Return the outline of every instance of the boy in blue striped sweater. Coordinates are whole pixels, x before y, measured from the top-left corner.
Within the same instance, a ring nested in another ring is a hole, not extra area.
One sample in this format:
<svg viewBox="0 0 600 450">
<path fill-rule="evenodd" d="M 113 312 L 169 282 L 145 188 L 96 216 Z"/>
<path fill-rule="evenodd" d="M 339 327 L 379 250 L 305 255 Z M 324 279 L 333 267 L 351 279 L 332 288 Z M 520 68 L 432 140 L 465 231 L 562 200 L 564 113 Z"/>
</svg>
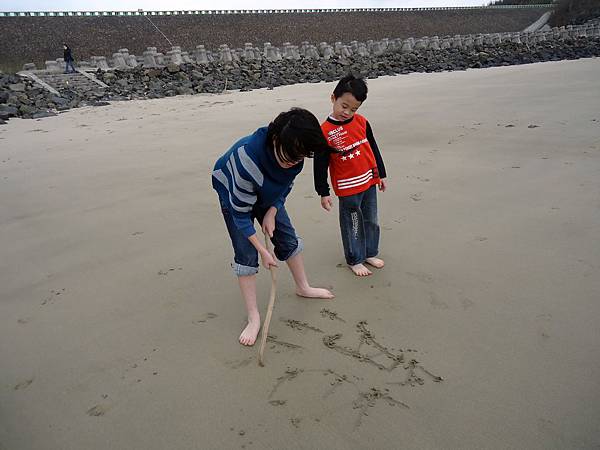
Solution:
<svg viewBox="0 0 600 450">
<path fill-rule="evenodd" d="M 273 122 L 236 142 L 216 163 L 212 175 L 212 184 L 218 195 L 222 212 L 232 244 L 234 252 L 233 270 L 237 277 L 248 314 L 248 323 L 239 337 L 241 345 L 253 345 L 260 330 L 260 315 L 257 307 L 256 284 L 256 274 L 258 270 L 258 254 L 264 268 L 277 267 L 277 262 L 261 242 L 254 228 L 254 219 L 258 220 L 264 233 L 270 237 L 274 245 L 275 256 L 281 261 L 286 261 L 296 284 L 296 295 L 309 298 L 331 299 L 335 296 L 327 289 L 311 287 L 308 282 L 301 253 L 303 246 L 302 240 L 297 236 L 284 206 L 286 198 L 292 188 L 294 179 L 302 171 L 304 158 L 312 156 L 314 152 L 328 151 L 329 147 L 321 131 L 320 124 L 314 115 L 305 109 L 295 108 L 279 114 Z"/>
</svg>

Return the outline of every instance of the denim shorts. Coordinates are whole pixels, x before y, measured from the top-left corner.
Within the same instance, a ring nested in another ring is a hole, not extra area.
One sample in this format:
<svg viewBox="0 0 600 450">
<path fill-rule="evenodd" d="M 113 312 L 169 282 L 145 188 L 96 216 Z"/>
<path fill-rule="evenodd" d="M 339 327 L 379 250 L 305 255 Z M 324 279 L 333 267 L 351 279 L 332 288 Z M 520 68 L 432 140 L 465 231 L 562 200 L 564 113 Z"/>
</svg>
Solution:
<svg viewBox="0 0 600 450">
<path fill-rule="evenodd" d="M 259 265 L 259 257 L 257 251 L 248 238 L 243 235 L 237 228 L 226 202 L 220 199 L 221 209 L 234 251 L 234 261 L 231 266 L 235 275 L 240 276 L 247 276 L 257 274 Z M 277 211 L 275 218 L 275 229 L 271 240 L 276 258 L 281 261 L 285 261 L 301 252 L 303 248 L 303 241 L 296 233 L 292 225 L 284 206 Z M 252 218 L 257 220 L 260 225 L 268 209 L 260 208 L 255 206 L 252 211 Z"/>
</svg>

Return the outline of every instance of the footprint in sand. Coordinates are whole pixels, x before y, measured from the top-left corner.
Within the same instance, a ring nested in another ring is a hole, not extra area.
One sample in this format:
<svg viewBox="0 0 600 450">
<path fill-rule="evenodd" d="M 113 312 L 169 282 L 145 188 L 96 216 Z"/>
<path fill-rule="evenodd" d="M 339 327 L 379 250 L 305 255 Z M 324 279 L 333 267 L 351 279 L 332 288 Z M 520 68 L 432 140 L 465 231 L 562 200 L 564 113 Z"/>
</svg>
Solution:
<svg viewBox="0 0 600 450">
<path fill-rule="evenodd" d="M 448 305 L 443 301 L 439 300 L 436 295 L 432 292 L 429 293 L 430 300 L 430 304 L 433 308 L 438 309 L 448 309 Z"/>
<path fill-rule="evenodd" d="M 406 272 L 406 274 L 416 278 L 421 281 L 425 283 L 432 283 L 434 280 L 433 276 L 429 274 L 422 272 Z"/>
<path fill-rule="evenodd" d="M 108 406 L 98 404 L 87 410 L 86 413 L 88 416 L 95 417 L 100 417 L 105 415 L 108 410 Z"/>
<path fill-rule="evenodd" d="M 203 314 L 199 319 L 198 319 L 192 322 L 195 324 L 205 323 L 206 322 L 211 319 L 218 317 L 218 315 L 214 313 L 211 312 Z"/>
<path fill-rule="evenodd" d="M 465 297 L 464 296 L 461 300 L 461 305 L 464 311 L 468 309 L 474 305 L 474 302 L 469 299 Z"/>
<path fill-rule="evenodd" d="M 14 390 L 20 390 L 28 388 L 33 382 L 34 380 L 33 378 L 21 382 L 14 386 Z"/>
<path fill-rule="evenodd" d="M 415 193 L 410 195 L 409 197 L 414 201 L 418 201 L 422 200 L 423 194 L 422 192 L 418 192 L 420 193 Z"/>
<path fill-rule="evenodd" d="M 551 321 L 553 317 L 551 313 L 544 313 L 536 316 L 536 321 L 538 325 L 538 333 L 540 338 L 544 341 L 550 338 L 550 334 L 548 333 L 547 326 Z"/>
<path fill-rule="evenodd" d="M 55 300 L 57 296 L 59 296 L 65 292 L 65 291 L 64 287 L 60 290 L 51 290 L 49 296 L 43 300 L 42 299 L 41 305 L 43 306 L 45 305 L 54 303 Z"/>
</svg>

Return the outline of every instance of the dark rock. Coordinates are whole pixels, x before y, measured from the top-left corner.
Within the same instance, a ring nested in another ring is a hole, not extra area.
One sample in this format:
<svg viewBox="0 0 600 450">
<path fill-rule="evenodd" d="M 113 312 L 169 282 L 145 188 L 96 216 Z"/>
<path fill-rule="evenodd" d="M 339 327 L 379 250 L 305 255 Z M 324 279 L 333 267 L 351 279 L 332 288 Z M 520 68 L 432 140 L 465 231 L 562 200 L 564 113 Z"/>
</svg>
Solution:
<svg viewBox="0 0 600 450">
<path fill-rule="evenodd" d="M 176 90 L 177 94 L 180 95 L 193 94 L 194 92 L 190 87 L 180 86 L 182 87 L 177 87 Z"/>
<path fill-rule="evenodd" d="M 106 106 L 110 105 L 110 103 L 105 101 L 92 101 L 88 103 L 90 104 L 88 105 L 93 106 Z"/>
<path fill-rule="evenodd" d="M 19 113 L 22 115 L 31 115 L 37 111 L 36 108 L 30 105 L 22 104 L 19 108 Z"/>
<path fill-rule="evenodd" d="M 181 69 L 179 65 L 171 63 L 169 63 L 167 67 L 167 70 L 171 73 L 175 73 L 180 72 Z"/>
<path fill-rule="evenodd" d="M 153 78 L 158 77 L 162 74 L 162 70 L 160 69 L 148 69 L 147 68 L 146 73 L 148 76 Z"/>
<path fill-rule="evenodd" d="M 68 100 L 62 97 L 56 96 L 52 96 L 51 99 L 52 102 L 57 105 L 66 105 L 68 102 Z"/>
<path fill-rule="evenodd" d="M 18 110 L 16 107 L 12 106 L 4 105 L 0 105 L 0 118 L 4 119 L 8 119 L 8 118 L 17 116 L 18 114 Z"/>
<path fill-rule="evenodd" d="M 8 87 L 11 91 L 18 92 L 24 92 L 25 90 L 25 84 L 23 83 L 16 83 L 14 84 L 9 84 Z"/>
</svg>

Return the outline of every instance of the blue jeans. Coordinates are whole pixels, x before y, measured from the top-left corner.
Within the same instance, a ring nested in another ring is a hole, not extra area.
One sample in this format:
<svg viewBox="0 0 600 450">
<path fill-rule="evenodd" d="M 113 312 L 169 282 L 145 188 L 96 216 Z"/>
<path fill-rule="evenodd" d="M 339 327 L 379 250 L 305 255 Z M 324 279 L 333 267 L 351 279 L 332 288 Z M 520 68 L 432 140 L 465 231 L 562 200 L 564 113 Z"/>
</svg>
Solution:
<svg viewBox="0 0 600 450">
<path fill-rule="evenodd" d="M 234 274 L 238 276 L 245 276 L 257 274 L 259 265 L 258 252 L 249 240 L 237 228 L 234 222 L 230 211 L 226 202 L 219 198 L 222 212 L 234 251 L 234 263 L 231 264 Z M 278 260 L 284 261 L 300 253 L 303 248 L 303 242 L 301 238 L 297 236 L 284 206 L 277 211 L 275 218 L 275 228 L 271 241 L 273 244 L 274 253 Z M 252 217 L 256 219 L 261 225 L 268 208 L 265 209 L 255 206 L 252 211 Z"/>
<path fill-rule="evenodd" d="M 70 67 L 72 72 L 76 72 L 75 65 L 74 67 L 74 62 L 70 60 L 71 61 L 65 61 L 66 66 L 65 67 L 65 73 L 69 73 L 69 69 Z"/>
<path fill-rule="evenodd" d="M 380 230 L 378 223 L 377 212 L 377 201 L 376 186 L 374 185 L 367 190 L 357 194 L 349 196 L 339 197 L 339 217 L 342 240 L 346 262 L 350 265 L 356 265 L 364 262 L 366 258 L 375 257 L 378 253 Z"/>
</svg>

